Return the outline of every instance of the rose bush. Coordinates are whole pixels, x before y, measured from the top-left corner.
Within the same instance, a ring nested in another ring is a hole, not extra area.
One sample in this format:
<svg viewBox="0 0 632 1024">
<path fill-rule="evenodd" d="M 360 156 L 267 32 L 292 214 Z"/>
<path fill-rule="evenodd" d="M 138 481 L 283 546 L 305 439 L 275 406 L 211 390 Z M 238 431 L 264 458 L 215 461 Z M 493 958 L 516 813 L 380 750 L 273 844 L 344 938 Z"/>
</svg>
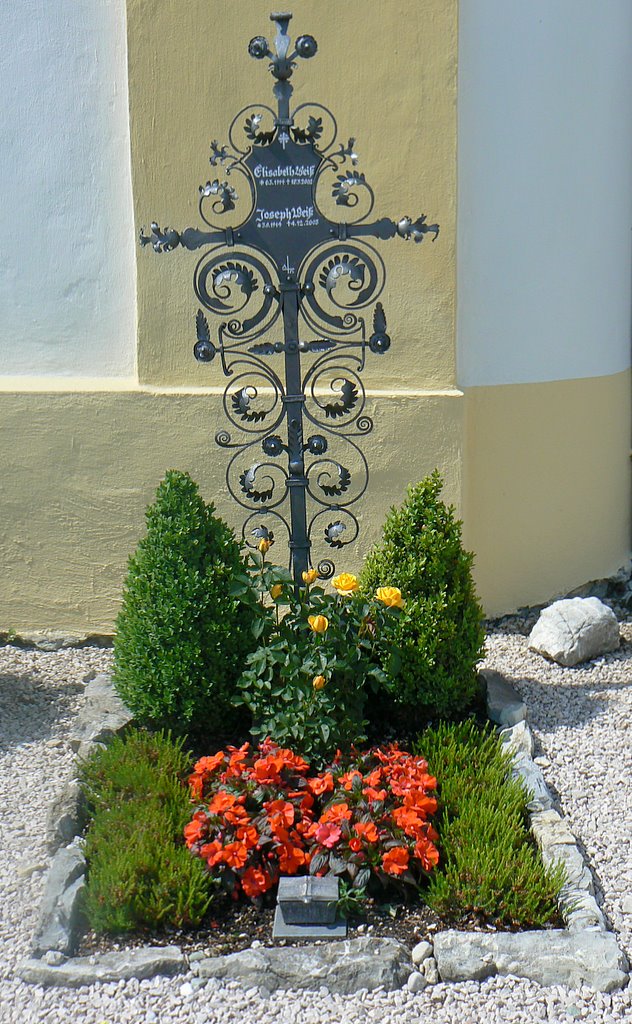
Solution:
<svg viewBox="0 0 632 1024">
<path fill-rule="evenodd" d="M 331 581 L 335 593 L 326 593 L 314 569 L 303 572 L 304 586 L 296 593 L 292 576 L 284 569 L 267 561 L 268 548 L 260 543 L 250 557 L 249 574 L 236 581 L 230 593 L 251 605 L 259 647 L 247 656 L 245 669 L 237 683 L 233 704 L 250 709 L 253 737 L 274 736 L 279 744 L 297 749 L 316 766 L 330 761 L 337 748 L 347 750 L 366 741 L 364 714 L 368 695 L 387 681 L 376 652 L 377 641 L 388 644 L 404 599 L 395 587 L 385 588 L 383 596 L 359 596 L 357 579 L 352 573 L 342 573 Z"/>
<path fill-rule="evenodd" d="M 255 750 L 247 744 L 198 759 L 188 783 L 197 808 L 183 832 L 190 851 L 204 860 L 209 871 L 233 897 L 259 898 L 276 885 L 280 876 L 310 873 L 320 876 L 332 872 L 358 890 L 376 884 L 404 891 L 416 891 L 424 877 L 438 863 L 437 834 L 429 819 L 438 809 L 433 793 L 437 781 L 427 773 L 427 761 L 391 746 L 348 757 L 339 756 L 321 773 L 314 775 L 303 758 L 267 739 Z"/>
</svg>

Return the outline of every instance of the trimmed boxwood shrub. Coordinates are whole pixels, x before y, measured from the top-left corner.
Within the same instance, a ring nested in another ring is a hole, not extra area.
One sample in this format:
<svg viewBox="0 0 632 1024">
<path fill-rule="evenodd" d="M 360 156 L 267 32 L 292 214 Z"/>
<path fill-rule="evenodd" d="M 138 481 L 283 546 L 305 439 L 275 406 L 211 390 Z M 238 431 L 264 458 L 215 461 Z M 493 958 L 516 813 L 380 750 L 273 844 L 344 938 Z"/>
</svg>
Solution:
<svg viewBox="0 0 632 1024">
<path fill-rule="evenodd" d="M 114 643 L 114 683 L 118 692 L 140 723 L 192 734 L 225 733 L 242 725 L 230 701 L 234 685 L 254 644 L 251 610 L 228 593 L 235 574 L 243 569 L 241 551 L 232 531 L 201 498 L 198 487 L 187 473 L 170 470 L 158 488 L 155 501 L 146 512 L 147 533 L 130 559 Z"/>
<path fill-rule="evenodd" d="M 371 716 L 378 728 L 386 722 L 406 735 L 431 719 L 459 717 L 473 704 L 477 694 L 477 664 L 482 657 L 484 644 L 483 613 L 475 592 L 472 576 L 473 555 L 463 550 L 461 542 L 461 523 L 455 519 L 453 507 L 447 507 L 440 497 L 443 482 L 437 470 L 408 491 L 408 495 L 401 507 L 391 509 L 384 526 L 382 542 L 373 548 L 367 558 L 361 576 L 361 588 L 368 594 L 383 586 L 398 586 L 407 602 L 393 630 L 390 644 L 381 646 L 379 654 L 389 681 L 370 706 Z"/>
</svg>

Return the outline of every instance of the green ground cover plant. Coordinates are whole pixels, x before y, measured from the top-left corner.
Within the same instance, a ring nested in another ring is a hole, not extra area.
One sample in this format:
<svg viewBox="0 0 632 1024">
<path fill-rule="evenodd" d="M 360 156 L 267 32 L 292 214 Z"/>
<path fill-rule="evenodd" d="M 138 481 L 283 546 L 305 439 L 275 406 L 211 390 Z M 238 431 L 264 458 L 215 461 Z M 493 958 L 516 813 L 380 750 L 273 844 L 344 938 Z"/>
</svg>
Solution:
<svg viewBox="0 0 632 1024">
<path fill-rule="evenodd" d="M 459 723 L 443 723 L 424 732 L 418 743 L 438 779 L 440 809 L 437 819 L 441 868 L 431 876 L 424 898 L 442 917 L 457 922 L 473 919 L 499 927 L 541 928 L 553 922 L 561 923 L 557 900 L 565 878 L 562 867 L 545 868 L 528 826 L 527 796 L 521 783 L 511 778 L 511 758 L 490 726 L 480 727 L 471 720 Z"/>
<path fill-rule="evenodd" d="M 198 927 L 207 915 L 213 899 L 215 884 L 200 862 L 191 857 L 184 843 L 183 830 L 190 817 L 190 801 L 185 781 L 191 765 L 191 757 L 184 752 L 182 739 L 174 740 L 167 734 L 133 729 L 123 738 L 116 738 L 108 748 L 96 751 L 81 767 L 81 780 L 91 818 L 85 849 L 88 868 L 84 907 L 90 927 L 97 932 L 117 933 L 166 927 Z"/>
</svg>

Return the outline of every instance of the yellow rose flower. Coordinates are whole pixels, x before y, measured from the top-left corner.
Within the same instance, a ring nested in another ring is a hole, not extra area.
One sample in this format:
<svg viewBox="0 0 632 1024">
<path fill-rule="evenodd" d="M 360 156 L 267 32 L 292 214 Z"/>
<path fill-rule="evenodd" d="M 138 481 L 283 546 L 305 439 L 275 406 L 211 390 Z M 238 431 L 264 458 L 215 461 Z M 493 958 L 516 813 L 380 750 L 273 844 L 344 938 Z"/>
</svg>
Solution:
<svg viewBox="0 0 632 1024">
<path fill-rule="evenodd" d="M 326 683 L 325 677 L 321 675 L 317 675 L 319 676 L 314 677 L 312 685 L 313 685 L 314 690 L 319 691 L 325 687 Z"/>
<path fill-rule="evenodd" d="M 376 590 L 375 597 L 384 604 L 389 607 L 396 607 L 401 608 L 405 605 L 400 589 L 396 587 L 389 586 L 387 587 L 381 587 Z"/>
<path fill-rule="evenodd" d="M 263 554 L 267 553 L 271 545 L 270 540 L 264 538 L 259 541 L 257 546 L 259 551 Z"/>
<path fill-rule="evenodd" d="M 310 569 L 302 572 L 302 580 L 306 585 L 310 585 L 315 582 L 318 577 L 318 572 L 314 569 Z"/>
<path fill-rule="evenodd" d="M 329 620 L 323 615 L 310 615 L 308 618 L 308 622 L 312 630 L 316 633 L 321 634 L 325 632 L 329 625 Z"/>
<path fill-rule="evenodd" d="M 334 578 L 332 581 L 332 585 L 339 595 L 348 595 L 357 590 L 359 586 L 357 578 L 355 575 L 348 573 L 342 573 Z"/>
<path fill-rule="evenodd" d="M 280 583 L 278 583 L 273 585 L 270 589 L 270 596 L 274 599 L 278 598 L 283 592 L 283 585 Z"/>
</svg>

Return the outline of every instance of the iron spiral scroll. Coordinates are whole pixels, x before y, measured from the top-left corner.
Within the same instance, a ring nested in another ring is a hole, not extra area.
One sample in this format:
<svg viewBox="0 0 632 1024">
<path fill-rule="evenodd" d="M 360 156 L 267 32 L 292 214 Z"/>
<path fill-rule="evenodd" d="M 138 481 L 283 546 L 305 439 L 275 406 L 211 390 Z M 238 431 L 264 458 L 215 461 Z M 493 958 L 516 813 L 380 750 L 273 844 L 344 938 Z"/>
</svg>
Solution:
<svg viewBox="0 0 632 1024">
<path fill-rule="evenodd" d="M 332 555 L 320 559 L 316 569 L 323 580 L 335 574 L 334 553 L 357 538 L 360 526 L 354 507 L 366 492 L 370 472 L 360 441 L 373 430 L 362 377 L 367 354 L 383 355 L 391 348 L 385 313 L 380 298 L 385 282 L 385 264 L 368 238 L 387 239 L 397 236 L 420 243 L 428 232 L 436 239 L 440 228 L 421 217 L 368 221 L 374 206 L 374 192 L 358 165 L 354 138 L 341 144 L 334 115 L 319 103 L 304 103 L 292 111 L 290 79 L 298 60 L 314 57 L 318 46 L 311 35 L 298 36 L 292 51 L 288 31 L 291 14 L 273 14 L 277 30 L 273 52 L 264 36 L 254 37 L 247 48 L 252 58 L 269 61 L 277 110 L 262 103 L 240 110 L 231 123 L 227 145 L 212 141 L 210 161 L 214 176 L 199 188 L 199 213 L 206 228 L 178 232 L 152 222 L 149 236 L 141 231 L 140 242 L 163 254 L 179 247 L 203 251 L 193 273 L 197 300 L 195 358 L 205 364 L 218 358 L 227 381 L 222 401 L 229 428 L 217 431 L 215 443 L 227 451 L 226 485 L 234 501 L 246 511 L 241 537 L 253 548 L 263 539 L 274 542 L 280 532 L 288 538 L 291 566 L 297 585 L 312 562 L 312 548 L 326 543 Z"/>
</svg>

